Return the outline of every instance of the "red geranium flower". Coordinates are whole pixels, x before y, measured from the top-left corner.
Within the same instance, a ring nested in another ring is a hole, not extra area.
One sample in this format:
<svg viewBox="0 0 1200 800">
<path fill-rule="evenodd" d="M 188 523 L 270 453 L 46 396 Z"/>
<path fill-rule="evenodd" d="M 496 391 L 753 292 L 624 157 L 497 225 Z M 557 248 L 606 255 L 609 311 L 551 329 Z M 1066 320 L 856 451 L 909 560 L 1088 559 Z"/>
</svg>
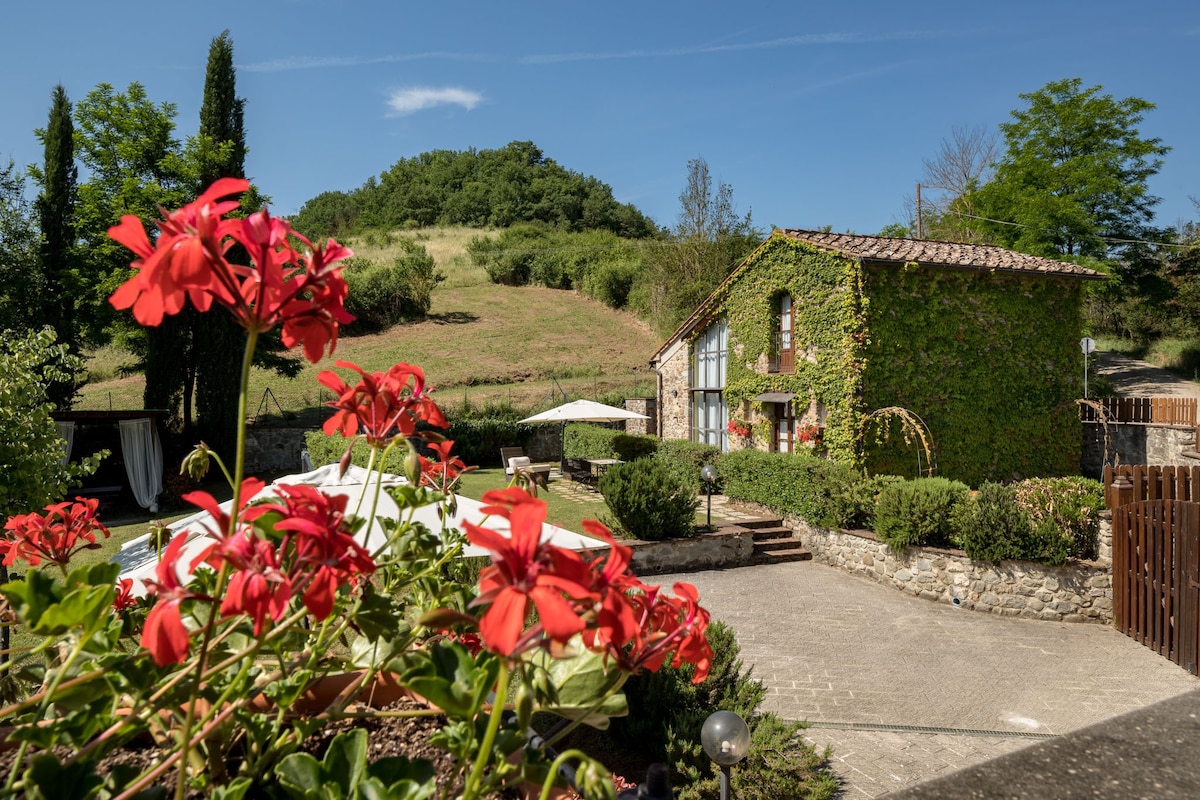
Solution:
<svg viewBox="0 0 1200 800">
<path fill-rule="evenodd" d="M 465 521 L 466 535 L 470 542 L 491 552 L 493 564 L 482 571 L 480 578 L 480 594 L 474 603 L 491 605 L 480 620 L 480 634 L 487 648 L 501 655 L 514 656 L 533 641 L 524 631 L 525 620 L 531 604 L 538 610 L 540 628 L 551 641 L 565 643 L 586 627 L 575 606 L 568 598 L 583 599 L 591 596 L 586 584 L 587 567 L 577 553 L 541 543 L 540 539 L 547 506 L 520 488 L 512 488 L 488 491 L 483 498 L 485 514 L 500 516 L 509 521 L 510 537 Z"/>
<path fill-rule="evenodd" d="M 99 500 L 92 498 L 77 498 L 74 503 L 62 502 L 45 506 L 44 514 L 33 513 L 10 517 L 4 527 L 4 536 L 0 538 L 0 551 L 5 566 L 11 566 L 19 559 L 26 561 L 30 566 L 38 566 L 44 558 L 64 569 L 76 551 L 98 547 L 96 540 L 97 531 L 108 539 L 110 531 L 95 518 Z"/>
<path fill-rule="evenodd" d="M 327 348 L 335 349 L 339 326 L 354 319 L 343 307 L 348 289 L 336 263 L 352 255 L 350 250 L 332 241 L 317 247 L 264 209 L 239 220 L 221 218 L 238 207 L 238 201 L 220 199 L 247 191 L 249 183 L 243 179 L 224 178 L 217 181 L 194 202 L 164 217 L 157 242 L 151 244 L 139 219 L 126 215 L 108 234 L 138 255 L 132 265 L 139 272 L 114 293 L 109 301 L 118 309 L 132 308 L 135 318 L 144 325 L 157 326 L 165 316 L 180 312 L 188 298 L 199 311 L 207 311 L 214 301 L 226 307 L 247 331 L 261 333 L 283 324 L 282 339 L 288 348 L 303 343 L 306 357 L 315 363 Z M 250 256 L 250 265 L 231 264 L 225 257 L 232 244 L 239 243 Z M 293 239 L 305 247 L 298 250 L 292 243 Z"/>
<path fill-rule="evenodd" d="M 188 537 L 178 534 L 169 544 L 156 568 L 157 580 L 145 579 L 144 582 L 150 594 L 157 598 L 146 619 L 141 643 L 151 654 L 159 666 L 180 663 L 187 657 L 189 646 L 189 633 L 182 621 L 180 606 L 183 600 L 200 597 L 188 589 L 179 579 L 178 571 L 181 552 Z M 193 571 L 197 564 L 193 563 L 189 571 Z"/>
<path fill-rule="evenodd" d="M 451 491 L 463 472 L 470 471 L 474 467 L 467 467 L 459 457 L 450 455 L 455 442 L 447 440 L 442 442 L 430 442 L 428 446 L 437 453 L 439 458 L 437 461 L 420 457 L 421 476 L 420 480 L 422 485 L 447 493 Z"/>
<path fill-rule="evenodd" d="M 414 434 L 417 420 L 422 420 L 435 427 L 446 428 L 447 423 L 439 408 L 428 396 L 424 373 L 418 367 L 403 363 L 396 364 L 385 373 L 368 373 L 355 364 L 339 360 L 335 366 L 355 370 L 362 377 L 356 385 L 350 387 L 333 371 L 324 371 L 319 374 L 318 380 L 337 395 L 338 399 L 326 404 L 338 410 L 324 425 L 324 431 L 328 436 L 338 432 L 344 437 L 354 437 L 360 428 L 371 445 L 385 444 L 397 435 L 406 437 Z"/>
<path fill-rule="evenodd" d="M 301 485 L 278 485 L 279 499 L 252 506 L 243 517 L 249 522 L 266 514 L 278 514 L 280 518 L 272 527 L 286 535 L 279 547 L 281 564 L 291 588 L 302 593 L 302 601 L 316 619 L 323 620 L 331 613 L 338 589 L 352 581 L 354 577 L 373 573 L 376 566 L 369 552 L 356 541 L 345 514 L 348 497 L 343 495 L 329 496 L 312 487 Z"/>
<path fill-rule="evenodd" d="M 114 610 L 118 612 L 137 606 L 137 599 L 132 595 L 133 578 L 120 578 L 116 585 L 116 592 L 113 603 Z"/>
</svg>

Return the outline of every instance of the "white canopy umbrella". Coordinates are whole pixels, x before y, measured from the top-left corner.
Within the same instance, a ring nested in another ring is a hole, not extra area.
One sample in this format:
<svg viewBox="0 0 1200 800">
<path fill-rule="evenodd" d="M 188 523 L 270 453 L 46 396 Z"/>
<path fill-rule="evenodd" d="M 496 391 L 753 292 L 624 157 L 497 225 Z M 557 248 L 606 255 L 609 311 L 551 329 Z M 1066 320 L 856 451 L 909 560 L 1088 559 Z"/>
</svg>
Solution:
<svg viewBox="0 0 1200 800">
<path fill-rule="evenodd" d="M 563 431 L 560 440 L 560 469 L 565 470 L 566 466 L 565 451 L 565 427 L 568 421 L 609 423 L 637 419 L 650 419 L 646 415 L 589 400 L 581 399 L 564 404 L 519 421 L 524 423 L 561 422 Z"/>
<path fill-rule="evenodd" d="M 368 476 L 367 470 L 352 465 L 343 477 L 338 475 L 339 465 L 331 464 L 306 473 L 286 476 L 265 487 L 256 498 L 277 496 L 279 484 L 316 486 L 329 495 L 344 495 L 348 497 L 347 512 L 353 512 Z M 154 578 L 158 556 L 149 543 L 150 535 L 146 534 L 125 544 L 114 559 L 123 565 L 120 578 L 134 578 L 133 592 L 138 596 L 146 593 L 142 578 Z M 217 527 L 209 513 L 201 511 L 170 525 L 171 534 L 188 536 L 179 563 L 187 565 L 214 540 L 209 532 Z M 459 496 L 457 512 L 446 521 L 446 527 L 461 528 L 464 520 L 508 535 L 509 521 L 497 516 L 485 517 L 482 502 Z M 544 522 L 540 540 L 573 550 L 605 548 L 607 543 Z M 443 526 L 436 507 L 426 506 L 415 511 L 413 521 L 422 523 L 432 531 L 441 531 Z M 387 493 L 380 493 L 376 517 L 395 519 L 399 516 L 399 508 Z M 374 552 L 386 543 L 386 535 L 377 521 L 371 520 L 366 547 Z M 365 516 L 370 513 L 376 475 L 372 477 L 359 515 Z M 486 551 L 468 543 L 462 552 L 464 557 L 488 555 Z M 385 474 L 382 481 L 385 487 L 407 483 L 403 477 Z M 227 501 L 220 506 L 228 512 L 232 501 Z"/>
<path fill-rule="evenodd" d="M 564 404 L 522 420 L 521 423 L 564 422 L 572 421 L 609 423 L 634 419 L 649 419 L 646 415 L 588 400 L 581 399 Z"/>
</svg>

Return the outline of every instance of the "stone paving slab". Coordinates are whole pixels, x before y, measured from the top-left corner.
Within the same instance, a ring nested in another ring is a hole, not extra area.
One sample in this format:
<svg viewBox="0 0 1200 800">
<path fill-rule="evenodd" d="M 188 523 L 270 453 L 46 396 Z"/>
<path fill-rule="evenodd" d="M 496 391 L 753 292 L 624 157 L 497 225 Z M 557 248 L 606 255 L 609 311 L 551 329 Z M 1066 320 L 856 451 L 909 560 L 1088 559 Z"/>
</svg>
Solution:
<svg viewBox="0 0 1200 800">
<path fill-rule="evenodd" d="M 846 782 L 845 797 L 872 797 L 1033 744 L 1021 734 L 1062 734 L 1197 688 L 1200 680 L 1107 626 L 996 617 L 912 597 L 813 561 L 658 577 L 665 584 L 679 579 L 696 584 L 703 605 L 734 628 L 744 659 L 769 691 L 764 707 L 786 718 L 814 722 L 806 737 L 818 746 L 833 745 L 833 768 Z M 823 723 L 936 728 L 947 732 L 847 730 L 819 726 Z M 972 731 L 1007 735 L 970 735 Z"/>
</svg>

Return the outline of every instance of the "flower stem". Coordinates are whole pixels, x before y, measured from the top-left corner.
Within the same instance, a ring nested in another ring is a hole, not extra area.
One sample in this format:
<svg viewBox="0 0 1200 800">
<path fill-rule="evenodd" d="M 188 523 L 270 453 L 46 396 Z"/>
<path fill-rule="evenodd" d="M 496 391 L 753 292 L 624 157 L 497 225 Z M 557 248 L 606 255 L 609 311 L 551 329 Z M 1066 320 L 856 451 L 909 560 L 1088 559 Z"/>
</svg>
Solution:
<svg viewBox="0 0 1200 800">
<path fill-rule="evenodd" d="M 247 411 L 249 378 L 258 336 L 258 332 L 252 328 L 248 332 L 239 384 L 233 494 L 227 537 L 232 538 L 236 533 L 241 502 L 242 482 L 245 465 L 246 417 Z M 179 775 L 175 795 L 176 800 L 184 800 L 186 792 L 188 755 L 195 718 L 195 703 L 203 680 L 206 656 L 219 610 L 215 599 L 211 603 L 209 615 L 205 623 L 197 658 L 196 679 L 191 689 L 181 738 Z M 221 598 L 230 567 L 225 561 L 219 571 L 213 598 Z"/>
<path fill-rule="evenodd" d="M 550 791 L 553 787 L 555 777 L 558 773 L 559 768 L 568 760 L 572 758 L 582 759 L 587 758 L 586 753 L 576 749 L 572 749 L 564 752 L 557 757 L 552 763 L 549 769 L 548 774 L 543 784 L 541 792 L 539 796 L 539 800 L 548 800 Z"/>
<path fill-rule="evenodd" d="M 492 707 L 491 715 L 472 770 L 465 784 L 462 800 L 473 800 L 480 795 L 482 779 L 485 769 L 493 754 L 492 750 L 504 712 L 507 697 L 509 673 L 507 664 L 501 661 Z"/>
</svg>

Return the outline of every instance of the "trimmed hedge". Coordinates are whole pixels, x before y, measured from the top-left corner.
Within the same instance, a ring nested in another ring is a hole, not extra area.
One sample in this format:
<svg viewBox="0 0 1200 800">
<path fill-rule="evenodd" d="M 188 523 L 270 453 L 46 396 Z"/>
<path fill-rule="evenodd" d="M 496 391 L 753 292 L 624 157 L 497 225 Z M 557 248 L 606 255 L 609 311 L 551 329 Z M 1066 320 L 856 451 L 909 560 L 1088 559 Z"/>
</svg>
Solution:
<svg viewBox="0 0 1200 800">
<path fill-rule="evenodd" d="M 716 462 L 726 497 L 759 503 L 784 513 L 796 514 L 815 524 L 827 527 L 838 527 L 851 512 L 845 501 L 849 489 L 859 478 L 858 474 L 848 465 L 803 454 L 770 453 L 746 448 L 724 454 Z"/>
<path fill-rule="evenodd" d="M 689 538 L 695 536 L 695 514 L 699 501 L 691 484 L 679 479 L 666 464 L 655 459 L 644 458 L 609 467 L 600 479 L 598 487 L 612 513 L 625 532 L 638 539 L 656 541 L 675 538 Z"/>
<path fill-rule="evenodd" d="M 673 473 L 694 483 L 698 492 L 705 489 L 700 478 L 701 469 L 707 465 L 715 465 L 721 455 L 720 449 L 714 446 L 679 439 L 665 439 L 658 442 L 655 458 L 666 463 Z"/>
<path fill-rule="evenodd" d="M 1004 559 L 1027 558 L 1035 532 L 1033 522 L 1017 503 L 1017 493 L 1015 487 L 987 482 L 980 487 L 972 502 L 963 503 L 958 510 L 955 525 L 958 531 L 957 543 L 970 558 L 997 563 Z"/>
<path fill-rule="evenodd" d="M 564 456 L 568 458 L 599 459 L 609 458 L 630 461 L 640 458 L 653 455 L 659 446 L 659 438 L 652 436 L 627 434 L 620 430 L 590 423 L 579 423 L 566 425 L 564 444 Z"/>
<path fill-rule="evenodd" d="M 910 545 L 952 547 L 955 539 L 955 510 L 970 498 L 970 489 L 966 484 L 939 477 L 934 477 L 887 484 L 882 487 L 876 506 L 876 520 L 875 533 L 880 540 L 886 542 L 892 550 L 899 552 Z"/>
</svg>

